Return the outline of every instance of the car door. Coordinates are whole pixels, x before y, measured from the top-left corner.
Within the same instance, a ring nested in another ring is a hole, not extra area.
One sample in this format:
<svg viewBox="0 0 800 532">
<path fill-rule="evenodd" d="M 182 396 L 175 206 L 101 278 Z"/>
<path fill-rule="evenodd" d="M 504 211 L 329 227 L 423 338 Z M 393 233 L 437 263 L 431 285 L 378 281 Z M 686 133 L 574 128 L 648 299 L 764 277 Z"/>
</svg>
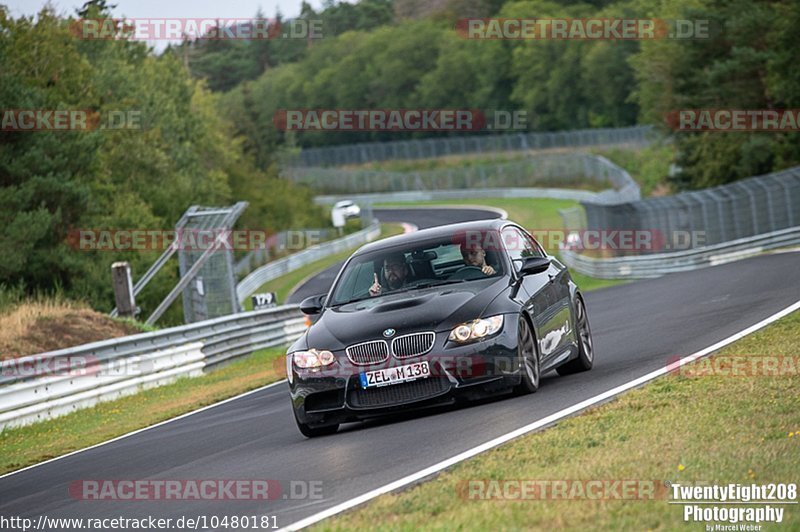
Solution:
<svg viewBox="0 0 800 532">
<path fill-rule="evenodd" d="M 525 276 L 521 281 L 525 307 L 533 318 L 542 366 L 548 366 L 562 356 L 567 346 L 571 345 L 570 336 L 572 332 L 569 307 L 569 290 L 567 278 L 565 274 L 566 270 L 558 261 L 552 260 L 548 272 Z M 503 231 L 503 241 L 514 268 L 519 273 L 523 260 L 529 257 L 547 257 L 544 251 L 533 238 L 520 228 L 508 225 Z"/>
<path fill-rule="evenodd" d="M 571 346 L 575 345 L 577 337 L 572 317 L 569 278 L 566 267 L 555 257 L 547 255 L 551 260 L 547 274 L 550 305 L 548 312 L 552 317 L 549 333 L 551 339 L 546 347 L 551 350 L 551 356 L 547 358 L 548 363 L 555 363 L 569 356 Z"/>
</svg>

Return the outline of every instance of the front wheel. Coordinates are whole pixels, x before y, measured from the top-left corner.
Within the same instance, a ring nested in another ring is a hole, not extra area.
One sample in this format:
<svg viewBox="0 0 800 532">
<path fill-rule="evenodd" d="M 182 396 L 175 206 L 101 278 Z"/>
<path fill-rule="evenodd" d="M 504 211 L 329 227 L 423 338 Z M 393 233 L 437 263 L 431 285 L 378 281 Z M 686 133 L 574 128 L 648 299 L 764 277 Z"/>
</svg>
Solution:
<svg viewBox="0 0 800 532">
<path fill-rule="evenodd" d="M 559 375 L 567 375 L 590 370 L 593 365 L 593 340 L 584 302 L 580 296 L 576 296 L 576 302 L 575 306 L 577 330 L 578 334 L 578 357 L 556 369 Z"/>
<path fill-rule="evenodd" d="M 533 334 L 527 321 L 524 317 L 520 316 L 518 326 L 518 348 L 521 377 L 521 383 L 515 387 L 515 392 L 520 395 L 533 393 L 537 391 L 539 387 L 540 377 L 540 363 Z"/>
</svg>

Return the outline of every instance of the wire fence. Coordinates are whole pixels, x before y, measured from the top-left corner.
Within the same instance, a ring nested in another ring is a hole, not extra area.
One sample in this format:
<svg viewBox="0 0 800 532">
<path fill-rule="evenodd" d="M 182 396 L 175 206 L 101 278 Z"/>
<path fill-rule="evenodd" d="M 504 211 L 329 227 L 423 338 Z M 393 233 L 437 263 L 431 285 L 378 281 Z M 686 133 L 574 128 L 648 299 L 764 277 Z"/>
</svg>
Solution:
<svg viewBox="0 0 800 532">
<path fill-rule="evenodd" d="M 413 172 L 400 172 L 357 170 L 346 170 L 334 168 L 293 168 L 285 170 L 285 175 L 297 183 L 307 185 L 320 194 L 353 194 L 445 190 L 532 187 L 551 187 L 555 186 L 573 188 L 608 189 L 600 194 L 596 201 L 610 203 L 635 200 L 640 197 L 639 187 L 625 170 L 615 165 L 603 157 L 579 152 L 532 154 L 518 160 L 484 164 L 473 166 L 444 168 Z"/>
<path fill-rule="evenodd" d="M 410 160 L 445 157 L 453 155 L 478 154 L 496 155 L 505 152 L 627 144 L 648 144 L 653 136 L 653 126 L 634 126 L 625 128 L 591 129 L 554 132 L 538 132 L 464 136 L 401 141 L 360 143 L 351 145 L 304 149 L 297 156 L 285 158 L 282 167 L 312 167 L 349 165 L 388 160 Z"/>
<path fill-rule="evenodd" d="M 586 218 L 582 220 L 572 211 L 563 215 L 567 229 L 584 229 L 604 231 L 627 230 L 647 232 L 665 238 L 666 248 L 639 249 L 636 254 L 675 249 L 675 240 L 680 236 L 682 249 L 708 246 L 773 232 L 800 225 L 800 166 L 711 188 L 668 196 L 615 204 L 603 204 L 592 200 L 582 202 Z"/>
<path fill-rule="evenodd" d="M 179 268 L 182 279 L 188 275 L 193 266 L 201 259 L 205 261 L 182 292 L 185 323 L 191 323 L 227 315 L 240 311 L 236 294 L 236 279 L 234 274 L 233 251 L 223 247 L 215 250 L 209 256 L 204 249 L 181 248 L 178 253 Z M 177 230 L 196 232 L 197 236 L 207 233 L 212 239 L 221 231 L 230 229 L 247 204 L 242 202 L 228 208 L 206 207 L 194 206 L 187 211 L 176 226 Z"/>
</svg>

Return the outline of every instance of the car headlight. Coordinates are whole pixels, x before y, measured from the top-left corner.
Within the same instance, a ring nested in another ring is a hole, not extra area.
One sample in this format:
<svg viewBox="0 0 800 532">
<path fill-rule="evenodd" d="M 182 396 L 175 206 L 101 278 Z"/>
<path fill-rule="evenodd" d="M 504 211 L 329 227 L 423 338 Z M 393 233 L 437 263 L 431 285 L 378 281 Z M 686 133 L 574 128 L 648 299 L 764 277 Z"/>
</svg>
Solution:
<svg viewBox="0 0 800 532">
<path fill-rule="evenodd" d="M 296 366 L 302 369 L 309 369 L 322 367 L 330 365 L 334 363 L 336 359 L 331 351 L 325 350 L 309 349 L 311 350 L 297 351 L 292 354 L 292 358 Z"/>
<path fill-rule="evenodd" d="M 491 317 L 479 319 L 457 325 L 451 332 L 449 336 L 449 340 L 461 343 L 464 343 L 490 336 L 499 332 L 503 325 L 503 314 Z"/>
</svg>

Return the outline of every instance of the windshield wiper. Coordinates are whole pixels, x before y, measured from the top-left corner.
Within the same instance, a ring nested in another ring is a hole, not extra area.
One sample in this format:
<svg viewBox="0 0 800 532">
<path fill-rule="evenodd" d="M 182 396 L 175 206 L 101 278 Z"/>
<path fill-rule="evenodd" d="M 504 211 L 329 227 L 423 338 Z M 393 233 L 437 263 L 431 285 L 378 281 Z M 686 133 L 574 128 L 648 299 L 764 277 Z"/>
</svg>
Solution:
<svg viewBox="0 0 800 532">
<path fill-rule="evenodd" d="M 407 292 L 412 290 L 421 289 L 444 285 L 461 283 L 466 281 L 466 279 L 457 279 L 453 280 L 448 280 L 432 281 L 420 283 L 393 291 L 386 294 L 386 295 Z"/>
<path fill-rule="evenodd" d="M 330 305 L 330 308 L 336 308 L 345 305 L 370 299 L 372 299 L 375 297 L 380 297 L 378 296 L 362 296 L 364 297 L 355 298 L 341 303 L 333 304 L 335 305 Z M 385 294 L 380 294 L 383 295 Z"/>
<path fill-rule="evenodd" d="M 409 289 L 420 288 L 427 288 L 437 286 L 452 284 L 462 283 L 468 280 L 466 279 L 454 279 L 450 280 L 443 280 L 427 282 L 418 284 Z"/>
</svg>

